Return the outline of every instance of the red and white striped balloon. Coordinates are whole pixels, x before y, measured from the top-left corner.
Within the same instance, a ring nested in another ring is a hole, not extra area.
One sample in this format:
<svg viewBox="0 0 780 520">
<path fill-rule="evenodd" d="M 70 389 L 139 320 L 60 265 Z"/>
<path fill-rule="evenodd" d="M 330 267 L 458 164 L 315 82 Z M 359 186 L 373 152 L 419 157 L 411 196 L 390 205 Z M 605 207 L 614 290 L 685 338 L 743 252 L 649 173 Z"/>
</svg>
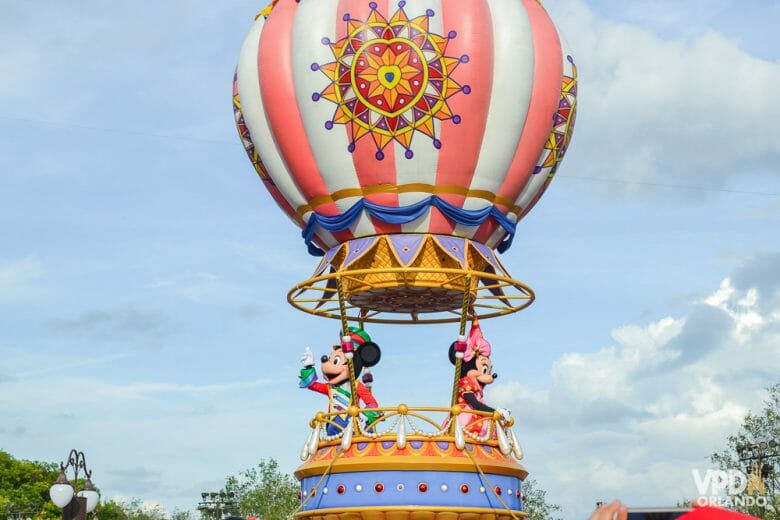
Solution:
<svg viewBox="0 0 780 520">
<path fill-rule="evenodd" d="M 340 215 L 362 198 L 386 206 L 406 206 L 435 195 L 458 208 L 472 210 L 494 205 L 513 222 L 525 215 L 542 194 L 563 157 L 575 123 L 577 74 L 570 51 L 538 0 L 279 0 L 267 18 L 258 17 L 242 47 L 234 87 L 234 102 L 240 134 L 255 167 L 279 206 L 302 228 L 314 212 L 326 216 Z M 457 225 L 434 208 L 408 224 L 387 224 L 364 213 L 348 230 L 333 232 L 316 230 L 317 243 L 326 248 L 360 236 L 391 233 L 433 233 L 465 237 L 495 247 L 507 233 L 492 218 L 475 227 Z"/>
</svg>

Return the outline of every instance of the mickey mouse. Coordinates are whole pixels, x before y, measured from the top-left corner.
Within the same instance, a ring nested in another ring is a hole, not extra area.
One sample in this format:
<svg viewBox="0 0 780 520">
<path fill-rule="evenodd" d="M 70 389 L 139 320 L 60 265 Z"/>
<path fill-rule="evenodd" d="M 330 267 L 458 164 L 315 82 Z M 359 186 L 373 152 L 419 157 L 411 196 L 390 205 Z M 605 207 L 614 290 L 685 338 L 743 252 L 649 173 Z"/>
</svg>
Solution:
<svg viewBox="0 0 780 520">
<path fill-rule="evenodd" d="M 327 435 L 337 435 L 348 425 L 349 417 L 346 411 L 350 405 L 352 392 L 350 381 L 350 373 L 346 354 L 342 349 L 342 345 L 333 345 L 333 350 L 330 355 L 322 355 L 321 360 L 321 372 L 327 383 L 318 382 L 311 350 L 307 347 L 300 360 L 303 366 L 300 372 L 299 387 L 327 395 L 329 399 L 328 412 L 345 412 L 332 418 L 334 424 L 328 423 L 326 429 Z M 381 355 L 380 347 L 371 341 L 370 337 L 364 330 L 352 326 L 347 331 L 354 350 L 352 361 L 356 379 L 364 368 L 373 367 L 380 361 Z M 375 408 L 379 405 L 368 388 L 357 380 L 357 405 L 361 400 L 366 408 Z M 367 426 L 378 418 L 379 413 L 363 411 Z M 366 373 L 363 379 L 366 383 L 371 381 L 370 374 Z"/>
<path fill-rule="evenodd" d="M 499 375 L 491 372 L 493 367 L 490 359 L 491 351 L 491 345 L 483 336 L 478 321 L 475 316 L 468 338 L 459 376 L 457 395 L 457 404 L 464 410 L 477 410 L 487 412 L 493 412 L 497 410 L 505 422 L 509 420 L 510 414 L 508 410 L 501 408 L 496 409 L 484 403 L 483 398 L 484 387 L 493 382 Z M 484 417 L 467 413 L 460 413 L 457 418 L 467 431 L 477 435 L 483 435 L 487 433 L 489 421 L 483 421 L 477 425 L 473 424 Z M 450 346 L 449 353 L 450 362 L 454 365 L 456 361 L 456 342 Z"/>
</svg>

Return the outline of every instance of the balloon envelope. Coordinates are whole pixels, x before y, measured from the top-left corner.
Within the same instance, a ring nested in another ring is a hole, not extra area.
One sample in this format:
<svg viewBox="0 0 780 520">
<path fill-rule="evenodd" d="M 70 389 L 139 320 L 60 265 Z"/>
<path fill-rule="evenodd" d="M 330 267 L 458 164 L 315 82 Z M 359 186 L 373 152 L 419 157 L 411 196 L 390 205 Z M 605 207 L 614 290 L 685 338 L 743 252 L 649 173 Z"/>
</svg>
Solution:
<svg viewBox="0 0 780 520">
<path fill-rule="evenodd" d="M 535 0 L 377 0 L 280 0 L 268 17 L 258 17 L 243 45 L 234 83 L 234 108 L 241 138 L 260 177 L 281 209 L 308 233 L 306 237 L 325 249 L 351 239 L 375 234 L 432 233 L 465 237 L 495 248 L 514 233 L 514 224 L 533 207 L 553 176 L 568 146 L 576 115 L 576 69 L 571 53 L 541 5 Z"/>
</svg>

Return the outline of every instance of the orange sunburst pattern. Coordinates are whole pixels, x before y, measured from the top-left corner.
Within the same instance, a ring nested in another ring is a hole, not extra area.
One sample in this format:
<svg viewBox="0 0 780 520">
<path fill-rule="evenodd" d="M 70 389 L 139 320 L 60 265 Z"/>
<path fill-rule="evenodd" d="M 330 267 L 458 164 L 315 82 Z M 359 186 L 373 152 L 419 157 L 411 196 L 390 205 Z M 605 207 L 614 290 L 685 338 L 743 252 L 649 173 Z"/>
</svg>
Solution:
<svg viewBox="0 0 780 520">
<path fill-rule="evenodd" d="M 233 87 L 233 107 L 236 126 L 243 145 L 253 166 L 263 182 L 268 183 L 273 186 L 273 181 L 268 174 L 267 170 L 261 159 L 253 142 L 242 112 L 240 98 L 238 93 L 237 74 L 234 74 Z"/>
<path fill-rule="evenodd" d="M 572 68 L 571 76 L 563 76 L 561 95 L 558 108 L 553 117 L 553 128 L 544 148 L 550 151 L 543 163 L 537 166 L 534 173 L 538 173 L 545 168 L 551 168 L 548 175 L 550 179 L 554 176 L 563 159 L 570 142 L 576 120 L 577 100 L 577 68 L 571 55 L 566 57 Z"/>
<path fill-rule="evenodd" d="M 470 94 L 470 86 L 457 84 L 450 76 L 460 64 L 469 62 L 468 56 L 453 57 L 446 55 L 448 42 L 458 36 L 451 30 L 446 37 L 429 32 L 429 19 L 436 14 L 430 9 L 420 16 L 409 19 L 404 9 L 406 3 L 402 0 L 398 4 L 398 8 L 389 20 L 380 13 L 375 2 L 368 3 L 371 11 L 367 21 L 359 20 L 346 15 L 347 35 L 333 43 L 326 37 L 322 42 L 329 46 L 335 61 L 324 64 L 313 63 L 311 69 L 321 71 L 330 81 L 326 88 L 311 97 L 315 101 L 325 99 L 337 105 L 333 117 L 324 124 L 329 131 L 337 124 L 346 125 L 350 138 L 349 151 L 353 152 L 357 141 L 369 134 L 377 146 L 376 159 L 383 160 L 385 146 L 396 140 L 405 150 L 405 157 L 410 160 L 414 155 L 411 146 L 415 132 L 426 134 L 438 150 L 442 144 L 436 134 L 435 120 L 449 120 L 458 125 L 462 118 L 452 112 L 446 100 L 459 93 Z"/>
</svg>

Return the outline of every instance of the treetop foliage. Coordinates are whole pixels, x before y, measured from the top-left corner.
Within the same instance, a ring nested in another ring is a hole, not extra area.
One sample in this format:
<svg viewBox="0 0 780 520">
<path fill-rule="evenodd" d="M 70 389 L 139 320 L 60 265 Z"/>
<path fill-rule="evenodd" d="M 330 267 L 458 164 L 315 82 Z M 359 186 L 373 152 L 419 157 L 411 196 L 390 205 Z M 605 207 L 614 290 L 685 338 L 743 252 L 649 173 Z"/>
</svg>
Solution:
<svg viewBox="0 0 780 520">
<path fill-rule="evenodd" d="M 724 470 L 738 470 L 746 473 L 749 478 L 755 472 L 754 481 L 761 481 L 763 489 L 761 493 L 750 485 L 737 496 L 744 497 L 762 495 L 766 500 L 768 507 L 758 506 L 734 507 L 738 510 L 767 520 L 780 520 L 780 448 L 769 448 L 745 449 L 752 446 L 759 446 L 764 442 L 768 446 L 770 441 L 780 442 L 780 382 L 767 389 L 768 397 L 764 404 L 764 408 L 757 413 L 747 412 L 737 433 L 728 437 L 726 448 L 711 455 L 711 461 Z"/>
<path fill-rule="evenodd" d="M 7 452 L 0 450 L 0 514 L 5 515 L 7 511 L 27 514 L 25 516 L 44 518 L 59 518 L 61 515 L 60 510 L 49 500 L 49 489 L 59 474 L 59 469 L 56 463 L 21 460 L 16 459 Z"/>
<path fill-rule="evenodd" d="M 278 464 L 274 459 L 262 459 L 258 465 L 236 475 L 228 477 L 223 492 L 235 494 L 238 506 L 236 510 L 228 512 L 245 518 L 249 516 L 272 519 L 281 519 L 286 518 L 295 511 L 298 505 L 298 495 L 299 487 L 297 481 L 291 476 L 280 471 Z"/>
</svg>

